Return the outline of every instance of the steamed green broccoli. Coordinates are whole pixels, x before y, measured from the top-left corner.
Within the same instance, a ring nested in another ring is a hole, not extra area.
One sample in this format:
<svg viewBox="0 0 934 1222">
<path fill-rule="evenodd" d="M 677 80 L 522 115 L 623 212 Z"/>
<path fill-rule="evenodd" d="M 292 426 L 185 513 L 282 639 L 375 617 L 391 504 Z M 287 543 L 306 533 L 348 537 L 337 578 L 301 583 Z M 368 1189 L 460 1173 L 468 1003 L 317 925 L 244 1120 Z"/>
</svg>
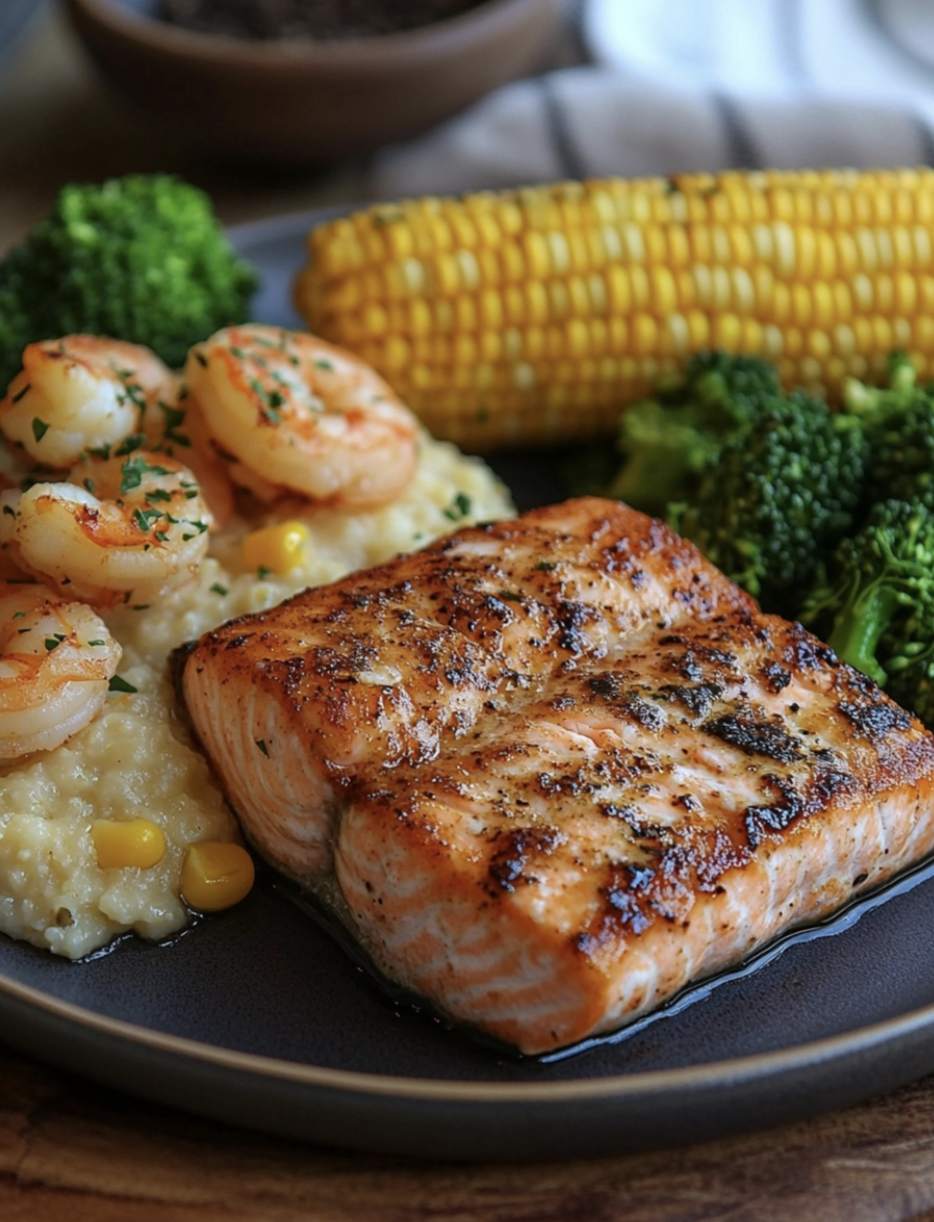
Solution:
<svg viewBox="0 0 934 1222">
<path fill-rule="evenodd" d="M 235 255 L 215 217 L 208 196 L 187 183 L 167 175 L 136 175 L 92 185 L 74 185 L 63 188 L 51 213 L 36 224 L 25 240 L 0 262 L 0 393 L 18 371 L 23 349 L 30 342 L 80 332 L 105 335 L 149 346 L 171 366 L 181 366 L 189 347 L 225 325 L 243 321 L 258 281 L 255 272 Z"/>
<path fill-rule="evenodd" d="M 914 367 L 904 354 L 894 354 L 890 360 L 888 384 L 882 387 L 873 387 L 852 379 L 846 383 L 844 391 L 844 408 L 859 418 L 866 433 L 872 458 L 867 484 L 867 496 L 870 503 L 890 499 L 919 500 L 934 510 L 934 387 L 918 385 Z"/>
<path fill-rule="evenodd" d="M 749 427 L 726 442 L 716 459 L 702 469 L 690 503 L 669 506 L 668 517 L 676 529 L 696 543 L 709 559 L 771 611 L 794 617 L 802 592 L 812 584 L 820 561 L 858 523 L 867 458 L 867 440 L 855 416 L 831 412 L 825 402 L 798 391 L 786 396 L 775 396 Z"/>
<path fill-rule="evenodd" d="M 726 441 L 743 434 L 781 393 L 776 370 L 757 357 L 731 356 L 721 351 L 701 354 L 691 360 L 681 381 L 629 406 L 621 416 L 617 444 L 624 460 L 605 492 L 649 513 L 664 515 L 669 502 L 688 498 L 699 473 L 715 459 Z"/>
<path fill-rule="evenodd" d="M 862 530 L 840 543 L 827 576 L 818 581 L 802 608 L 801 620 L 825 637 L 838 656 L 875 680 L 897 701 L 913 711 L 929 725 L 934 726 L 934 512 L 919 501 L 889 500 L 874 505 Z"/>
</svg>

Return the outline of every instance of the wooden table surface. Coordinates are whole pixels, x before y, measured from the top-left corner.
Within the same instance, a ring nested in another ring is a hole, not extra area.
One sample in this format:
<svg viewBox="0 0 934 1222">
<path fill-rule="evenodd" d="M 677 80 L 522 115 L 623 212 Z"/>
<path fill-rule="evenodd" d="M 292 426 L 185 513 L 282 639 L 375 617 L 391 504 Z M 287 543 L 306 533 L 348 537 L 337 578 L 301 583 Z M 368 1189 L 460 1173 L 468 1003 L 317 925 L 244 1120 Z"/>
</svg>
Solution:
<svg viewBox="0 0 934 1222">
<path fill-rule="evenodd" d="M 43 1065 L 0 1045 L 0 1220 L 6 1222 L 205 1222 L 247 1219 L 376 1222 L 449 1219 L 459 1222 L 715 1222 L 881 1222 L 934 1221 L 934 1077 L 854 1108 L 781 1129 L 663 1153 L 541 1165 L 454 1165 L 329 1150 L 244 1132 L 117 1094 Z M 324 174 L 258 174 L 207 163 L 172 134 L 143 126 L 98 84 L 54 11 L 47 11 L 0 66 L 0 252 L 10 246 L 49 205 L 62 183 L 136 171 L 173 169 L 210 190 L 221 218 L 230 223 L 350 198 L 359 194 L 360 166 L 347 165 Z"/>
</svg>

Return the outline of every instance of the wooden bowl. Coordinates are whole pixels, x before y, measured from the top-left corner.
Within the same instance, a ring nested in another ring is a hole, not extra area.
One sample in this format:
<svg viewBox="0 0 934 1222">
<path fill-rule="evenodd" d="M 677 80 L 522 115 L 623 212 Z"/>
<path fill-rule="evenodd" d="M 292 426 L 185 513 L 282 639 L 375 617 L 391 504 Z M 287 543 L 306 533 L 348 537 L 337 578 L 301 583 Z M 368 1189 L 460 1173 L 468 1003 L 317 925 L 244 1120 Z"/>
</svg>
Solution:
<svg viewBox="0 0 934 1222">
<path fill-rule="evenodd" d="M 154 118 L 189 131 L 205 149 L 224 157 L 284 164 L 326 164 L 411 137 L 460 111 L 495 87 L 541 66 L 557 35 L 565 0 L 488 0 L 468 12 L 409 31 L 343 41 L 258 42 L 191 32 L 156 19 L 156 0 L 64 0 L 72 24 L 101 73 L 126 98 Z"/>
</svg>

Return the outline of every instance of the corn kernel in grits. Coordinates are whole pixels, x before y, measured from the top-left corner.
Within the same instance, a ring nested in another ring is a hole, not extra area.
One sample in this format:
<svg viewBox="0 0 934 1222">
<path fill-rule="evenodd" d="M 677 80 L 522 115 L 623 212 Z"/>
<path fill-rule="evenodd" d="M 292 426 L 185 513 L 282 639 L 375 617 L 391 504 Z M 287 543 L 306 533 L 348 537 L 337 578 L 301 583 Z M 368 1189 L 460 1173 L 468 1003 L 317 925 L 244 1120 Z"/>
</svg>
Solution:
<svg viewBox="0 0 934 1222">
<path fill-rule="evenodd" d="M 104 869 L 133 867 L 147 869 L 157 864 L 164 856 L 166 844 L 164 833 L 158 825 L 148 819 L 138 818 L 124 821 L 108 819 L 98 819 L 91 825 L 91 837 L 94 844 L 98 864 Z"/>
<path fill-rule="evenodd" d="M 219 841 L 203 841 L 191 845 L 186 854 L 181 871 L 181 894 L 187 904 L 195 910 L 205 912 L 219 911 L 232 906 L 244 898 L 252 888 L 255 872 L 252 859 L 247 851 L 236 843 Z"/>
<path fill-rule="evenodd" d="M 259 529 L 246 535 L 243 540 L 243 560 L 248 569 L 264 569 L 277 575 L 284 575 L 301 564 L 310 538 L 309 528 L 303 523 L 298 521 L 287 521 Z"/>
</svg>

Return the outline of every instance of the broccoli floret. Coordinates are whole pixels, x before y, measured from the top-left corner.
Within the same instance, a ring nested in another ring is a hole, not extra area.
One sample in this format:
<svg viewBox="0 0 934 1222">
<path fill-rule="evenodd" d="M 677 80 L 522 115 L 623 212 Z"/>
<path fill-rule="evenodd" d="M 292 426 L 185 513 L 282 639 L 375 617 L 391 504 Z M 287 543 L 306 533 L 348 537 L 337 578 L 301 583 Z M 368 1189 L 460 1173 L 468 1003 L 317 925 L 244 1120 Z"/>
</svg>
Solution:
<svg viewBox="0 0 934 1222">
<path fill-rule="evenodd" d="M 723 446 L 716 461 L 705 466 L 690 504 L 670 506 L 668 517 L 674 526 L 699 546 L 708 558 L 770 610 L 792 617 L 804 593 L 812 584 L 819 561 L 854 527 L 862 500 L 867 451 L 866 437 L 853 415 L 831 412 L 825 402 L 798 391 L 774 400 L 752 425 Z"/>
<path fill-rule="evenodd" d="M 658 398 L 672 406 L 685 406 L 699 409 L 698 421 L 714 427 L 722 423 L 733 424 L 755 419 L 760 412 L 762 401 L 781 392 L 776 368 L 759 357 L 731 354 L 721 350 L 698 354 L 689 361 L 683 379 L 661 391 Z"/>
<path fill-rule="evenodd" d="M 136 175 L 92 185 L 73 185 L 63 188 L 51 213 L 36 224 L 25 240 L 0 263 L 0 393 L 18 371 L 23 348 L 30 342 L 80 332 L 111 336 L 149 346 L 171 366 L 181 366 L 189 347 L 223 326 L 245 320 L 249 301 L 258 284 L 254 270 L 236 257 L 216 219 L 207 195 L 187 183 L 167 175 Z"/>
<path fill-rule="evenodd" d="M 898 702 L 911 709 L 929 725 L 934 725 L 934 512 L 919 501 L 888 500 L 874 505 L 861 531 L 840 543 L 827 576 L 816 584 L 802 610 L 802 621 L 824 635 L 838 656 L 875 680 Z"/>
<path fill-rule="evenodd" d="M 688 498 L 698 473 L 715 458 L 726 441 L 745 431 L 781 391 L 775 369 L 758 358 L 717 352 L 699 354 L 690 361 L 682 378 L 650 397 L 631 404 L 621 415 L 617 444 L 625 460 L 605 492 L 647 512 L 663 515 L 669 502 Z"/>
<path fill-rule="evenodd" d="M 917 385 L 916 372 L 909 359 L 902 354 L 894 354 L 890 361 L 888 385 L 878 389 L 850 379 L 844 389 L 844 406 L 860 419 L 866 432 L 872 459 L 867 484 L 867 495 L 870 502 L 892 499 L 919 500 L 934 510 L 934 387 Z"/>
<path fill-rule="evenodd" d="M 644 511 L 662 517 L 669 502 L 686 496 L 698 472 L 720 452 L 721 430 L 700 421 L 690 407 L 675 411 L 659 400 L 646 399 L 633 404 L 624 412 L 619 425 L 618 446 L 625 457 L 624 462 L 606 487 L 606 494 Z"/>
</svg>

